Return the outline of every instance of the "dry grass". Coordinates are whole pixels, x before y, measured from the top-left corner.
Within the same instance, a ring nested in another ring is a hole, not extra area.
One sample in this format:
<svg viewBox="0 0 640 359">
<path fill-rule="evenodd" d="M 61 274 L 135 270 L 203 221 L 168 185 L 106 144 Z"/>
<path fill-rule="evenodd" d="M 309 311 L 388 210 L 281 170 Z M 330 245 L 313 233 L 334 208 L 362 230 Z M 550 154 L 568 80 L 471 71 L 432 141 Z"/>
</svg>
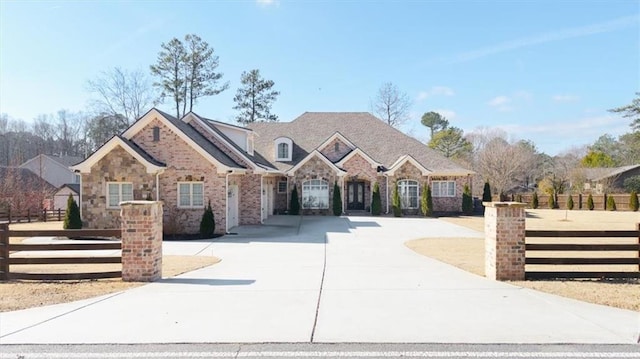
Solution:
<svg viewBox="0 0 640 359">
<path fill-rule="evenodd" d="M 103 280 L 62 281 L 17 281 L 0 283 L 0 312 L 16 310 L 46 305 L 61 303 L 90 298 L 116 292 L 146 284 L 139 282 L 124 282 L 120 279 L 105 279 Z M 15 265 L 11 267 L 16 271 L 31 273 L 62 273 L 116 271 L 121 269 L 121 264 L 67 264 L 65 265 Z M 220 259 L 213 257 L 179 256 L 169 256 L 163 256 L 162 272 L 164 278 L 172 277 L 190 271 L 218 263 Z M 15 223 L 10 225 L 11 230 L 49 230 L 62 229 L 62 222 Z M 25 238 L 17 237 L 9 239 L 11 243 L 21 243 Z"/>
<path fill-rule="evenodd" d="M 640 282 L 631 280 L 627 281 L 568 280 L 566 281 L 517 281 L 512 284 L 584 301 L 638 311 L 640 311 Z M 640 220 L 640 212 L 569 211 L 559 210 L 527 210 L 527 229 L 580 230 L 635 230 Z M 417 252 L 479 275 L 484 276 L 484 238 L 428 238 L 410 241 L 406 243 L 408 247 Z M 564 243 L 596 243 L 604 241 L 608 243 L 638 243 L 636 238 L 592 238 L 588 239 L 570 238 L 532 238 L 528 243 L 546 243 L 562 241 Z M 482 232 L 484 231 L 484 217 L 463 217 L 440 218 L 440 219 Z M 562 266 L 563 270 L 637 270 L 637 266 Z M 544 252 L 544 256 L 553 257 L 585 257 L 585 252 Z M 607 253 L 589 252 L 589 256 L 633 256 L 638 255 L 630 252 L 611 252 Z M 527 270 L 554 270 L 553 266 L 527 265 Z"/>
</svg>

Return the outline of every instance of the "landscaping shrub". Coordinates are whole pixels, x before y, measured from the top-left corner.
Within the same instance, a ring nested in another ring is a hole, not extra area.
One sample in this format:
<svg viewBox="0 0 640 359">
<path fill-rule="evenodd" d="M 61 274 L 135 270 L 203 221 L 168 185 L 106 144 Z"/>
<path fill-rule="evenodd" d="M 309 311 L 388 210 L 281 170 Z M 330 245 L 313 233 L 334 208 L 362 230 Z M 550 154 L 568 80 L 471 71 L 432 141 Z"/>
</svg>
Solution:
<svg viewBox="0 0 640 359">
<path fill-rule="evenodd" d="M 428 216 L 429 217 L 433 216 L 433 206 L 432 195 L 431 190 L 429 185 L 425 183 L 424 186 L 422 193 L 421 200 L 421 210 L 424 216 Z"/>
<path fill-rule="evenodd" d="M 606 210 L 611 211 L 616 211 L 616 205 L 615 200 L 613 196 L 607 196 L 606 205 Z"/>
<path fill-rule="evenodd" d="M 593 199 L 592 194 L 589 194 L 587 200 L 587 206 L 588 210 L 593 210 L 594 208 L 594 203 Z"/>
<path fill-rule="evenodd" d="M 338 186 L 337 182 L 338 181 L 334 182 L 333 199 L 333 214 L 336 216 L 340 216 L 342 213 L 342 200 L 340 187 Z"/>
<path fill-rule="evenodd" d="M 394 186 L 392 197 L 392 205 L 393 215 L 396 217 L 401 217 L 402 215 L 401 203 L 398 186 L 397 183 Z"/>
<path fill-rule="evenodd" d="M 552 192 L 549 196 L 549 198 L 548 205 L 550 209 L 555 209 L 556 207 L 555 194 L 553 193 Z"/>
<path fill-rule="evenodd" d="M 532 199 L 532 203 L 531 205 L 533 209 L 537 209 L 539 205 L 539 201 L 538 197 L 537 192 L 533 192 Z"/>
<path fill-rule="evenodd" d="M 462 209 L 463 213 L 468 215 L 473 213 L 473 201 L 471 192 L 470 187 L 466 184 L 465 184 L 463 189 L 462 204 Z"/>
<path fill-rule="evenodd" d="M 290 209 L 289 214 L 292 215 L 299 215 L 300 211 L 300 205 L 298 195 L 297 188 L 295 185 L 291 192 L 290 205 Z"/>
<path fill-rule="evenodd" d="M 490 186 L 488 182 L 485 182 L 483 190 L 482 201 L 485 202 L 492 202 L 492 197 L 491 190 Z"/>
<path fill-rule="evenodd" d="M 210 237 L 214 235 L 215 229 L 215 220 L 210 201 L 209 199 L 207 206 L 204 211 L 200 224 L 200 234 L 206 237 Z"/>
<path fill-rule="evenodd" d="M 574 208 L 574 202 L 572 197 L 570 193 L 568 196 L 567 203 L 567 207 L 569 210 L 573 210 Z"/>
<path fill-rule="evenodd" d="M 63 224 L 63 229 L 82 229 L 82 223 L 80 215 L 80 211 L 78 206 L 71 194 L 69 194 L 65 216 Z"/>
<path fill-rule="evenodd" d="M 523 198 L 521 194 L 517 194 L 516 197 L 515 201 L 518 202 L 522 203 L 523 202 Z"/>
<path fill-rule="evenodd" d="M 371 207 L 371 211 L 372 215 L 376 216 L 381 214 L 381 199 L 379 185 L 377 182 L 374 185 L 372 199 Z"/>
<path fill-rule="evenodd" d="M 638 195 L 636 191 L 632 191 L 630 195 L 629 206 L 630 210 L 634 211 L 638 211 L 640 206 L 639 205 Z"/>
</svg>

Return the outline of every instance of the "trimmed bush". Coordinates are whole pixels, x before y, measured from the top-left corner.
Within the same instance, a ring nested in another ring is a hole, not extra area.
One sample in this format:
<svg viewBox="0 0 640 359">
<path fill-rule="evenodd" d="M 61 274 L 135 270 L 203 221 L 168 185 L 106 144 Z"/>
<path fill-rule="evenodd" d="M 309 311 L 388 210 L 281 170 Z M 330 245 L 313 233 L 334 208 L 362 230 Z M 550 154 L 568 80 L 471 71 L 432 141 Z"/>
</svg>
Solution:
<svg viewBox="0 0 640 359">
<path fill-rule="evenodd" d="M 473 213 L 473 201 L 471 192 L 470 187 L 466 184 L 465 184 L 463 189 L 462 202 L 462 211 L 463 213 L 468 215 Z"/>
<path fill-rule="evenodd" d="M 377 181 L 374 185 L 372 199 L 371 207 L 371 211 L 372 215 L 377 216 L 381 214 L 381 198 L 379 186 L 378 182 Z"/>
<path fill-rule="evenodd" d="M 592 194 L 589 194 L 587 200 L 587 206 L 588 210 L 593 210 L 594 208 L 594 203 L 593 199 Z"/>
<path fill-rule="evenodd" d="M 556 207 L 555 194 L 553 193 L 552 192 L 549 196 L 549 198 L 548 205 L 550 209 L 555 209 Z"/>
<path fill-rule="evenodd" d="M 630 210 L 634 211 L 638 211 L 640 206 L 639 207 L 639 202 L 638 195 L 636 191 L 632 191 L 630 195 L 629 206 Z"/>
<path fill-rule="evenodd" d="M 574 202 L 572 197 L 570 193 L 567 200 L 567 207 L 569 210 L 573 210 L 574 208 Z"/>
<path fill-rule="evenodd" d="M 397 183 L 394 186 L 392 197 L 392 205 L 393 215 L 396 217 L 401 217 L 402 215 L 401 203 L 398 186 Z"/>
<path fill-rule="evenodd" d="M 613 196 L 607 196 L 606 206 L 606 210 L 611 211 L 615 211 L 617 210 L 615 200 Z"/>
<path fill-rule="evenodd" d="M 423 215 L 429 217 L 433 216 L 433 208 L 432 193 L 429 185 L 425 183 L 423 189 L 421 199 L 421 210 Z"/>
<path fill-rule="evenodd" d="M 485 182 L 483 190 L 482 201 L 485 202 L 492 202 L 492 197 L 491 190 L 490 186 L 488 182 Z"/>
<path fill-rule="evenodd" d="M 333 214 L 336 216 L 340 216 L 342 213 L 342 199 L 340 187 L 338 186 L 337 182 L 338 181 L 334 182 L 333 197 Z"/>
<path fill-rule="evenodd" d="M 521 202 L 523 202 L 523 198 L 521 194 L 517 194 L 515 200 L 517 202 L 523 203 Z"/>
<path fill-rule="evenodd" d="M 209 199 L 207 206 L 204 211 L 200 224 L 200 234 L 204 236 L 209 237 L 213 236 L 215 229 L 215 220 L 210 201 Z"/>
<path fill-rule="evenodd" d="M 300 205 L 298 195 L 297 188 L 295 185 L 291 193 L 289 214 L 292 215 L 299 215 L 300 213 Z"/>
<path fill-rule="evenodd" d="M 537 209 L 539 205 L 539 201 L 538 197 L 537 192 L 533 192 L 532 198 L 532 202 L 531 205 L 533 209 Z"/>
<path fill-rule="evenodd" d="M 63 229 L 82 229 L 82 221 L 80 216 L 80 212 L 79 208 L 72 195 L 69 194 L 67 202 L 67 206 L 63 224 Z"/>
</svg>

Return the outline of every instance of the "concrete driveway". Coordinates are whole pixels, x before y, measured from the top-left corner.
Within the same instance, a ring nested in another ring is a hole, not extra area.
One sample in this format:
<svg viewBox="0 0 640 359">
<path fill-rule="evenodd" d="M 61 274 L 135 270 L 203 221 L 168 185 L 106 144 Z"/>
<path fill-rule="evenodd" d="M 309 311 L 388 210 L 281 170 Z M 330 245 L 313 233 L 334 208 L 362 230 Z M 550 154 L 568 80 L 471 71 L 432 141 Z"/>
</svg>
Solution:
<svg viewBox="0 0 640 359">
<path fill-rule="evenodd" d="M 187 343 L 210 342 L 362 342 L 512 343 L 636 343 L 640 330 L 640 313 L 584 303 L 488 280 L 414 253 L 403 245 L 406 240 L 423 237 L 471 236 L 478 237 L 483 234 L 435 219 L 407 219 L 356 217 L 342 218 L 320 217 L 272 217 L 266 226 L 239 227 L 236 235 L 229 235 L 214 241 L 166 242 L 163 247 L 166 254 L 214 255 L 223 259 L 219 264 L 123 292 L 83 301 L 0 314 L 0 343 Z"/>
</svg>

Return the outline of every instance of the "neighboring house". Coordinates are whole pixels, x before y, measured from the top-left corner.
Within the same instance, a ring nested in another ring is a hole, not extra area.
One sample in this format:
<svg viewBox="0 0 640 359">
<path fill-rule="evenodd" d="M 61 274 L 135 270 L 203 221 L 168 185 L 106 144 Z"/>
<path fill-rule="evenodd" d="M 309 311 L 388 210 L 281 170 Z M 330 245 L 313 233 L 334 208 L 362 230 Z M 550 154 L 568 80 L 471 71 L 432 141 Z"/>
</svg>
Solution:
<svg viewBox="0 0 640 359">
<path fill-rule="evenodd" d="M 622 191 L 624 187 L 623 185 L 625 180 L 631 177 L 640 176 L 640 164 L 610 168 L 588 168 L 584 169 L 584 175 L 586 180 L 584 184 L 584 190 L 601 194 L 608 191 Z"/>
<path fill-rule="evenodd" d="M 25 168 L 29 170 L 45 180 L 54 186 L 58 188 L 66 184 L 73 183 L 79 183 L 80 176 L 72 171 L 69 167 L 82 161 L 83 157 L 65 156 L 57 156 L 41 154 L 19 165 L 21 168 Z"/>
<path fill-rule="evenodd" d="M 57 189 L 51 184 L 41 178 L 26 168 L 16 167 L 8 167 L 0 166 L 0 210 L 5 211 L 8 207 L 15 213 L 22 213 L 28 210 L 37 211 L 51 207 L 53 196 Z"/>
<path fill-rule="evenodd" d="M 80 185 L 79 183 L 72 183 L 68 184 L 63 184 L 55 193 L 53 197 L 53 207 L 50 209 L 61 209 L 66 210 L 67 206 L 67 203 L 69 195 L 72 195 L 76 203 L 80 203 L 79 201 Z"/>
<path fill-rule="evenodd" d="M 125 200 L 153 198 L 164 202 L 164 232 L 197 232 L 205 204 L 210 201 L 214 211 L 217 233 L 223 233 L 240 224 L 259 224 L 271 214 L 287 212 L 291 191 L 296 185 L 304 214 L 331 214 L 334 182 L 342 188 L 343 212 L 369 212 L 374 183 L 379 183 L 383 212 L 389 212 L 391 189 L 398 183 L 404 211 L 409 214 L 418 213 L 422 187 L 426 182 L 432 186 L 435 211 L 457 212 L 461 210 L 462 186 L 471 182 L 472 171 L 462 168 L 418 141 L 389 126 L 368 113 L 306 113 L 289 123 L 257 123 L 245 128 L 203 118 L 192 112 L 179 119 L 153 108 L 120 135 L 112 138 L 84 161 L 71 167 L 82 174 L 80 193 L 82 217 L 87 227 L 105 228 L 119 226 L 119 203 Z"/>
</svg>

